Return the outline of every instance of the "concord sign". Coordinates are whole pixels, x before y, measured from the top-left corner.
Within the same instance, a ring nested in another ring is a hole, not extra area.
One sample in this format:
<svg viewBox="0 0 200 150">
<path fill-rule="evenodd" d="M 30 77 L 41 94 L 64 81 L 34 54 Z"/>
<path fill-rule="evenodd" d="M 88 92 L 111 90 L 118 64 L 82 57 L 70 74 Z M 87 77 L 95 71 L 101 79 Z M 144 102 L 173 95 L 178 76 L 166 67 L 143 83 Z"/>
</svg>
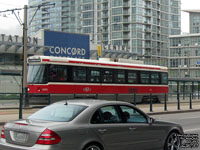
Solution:
<svg viewBox="0 0 200 150">
<path fill-rule="evenodd" d="M 71 56 L 77 55 L 84 56 L 86 54 L 86 50 L 84 49 L 77 48 L 65 47 L 61 47 L 57 46 L 55 47 L 51 47 L 49 50 L 49 51 L 51 54 L 66 55 L 73 55 Z"/>
<path fill-rule="evenodd" d="M 68 33 L 62 32 L 58 32 L 46 30 L 44 30 L 44 44 L 45 46 L 49 46 L 51 47 L 49 50 L 45 51 L 44 55 L 49 56 L 67 57 L 78 58 L 88 59 L 90 58 L 89 39 L 89 35 L 80 34 Z"/>
</svg>

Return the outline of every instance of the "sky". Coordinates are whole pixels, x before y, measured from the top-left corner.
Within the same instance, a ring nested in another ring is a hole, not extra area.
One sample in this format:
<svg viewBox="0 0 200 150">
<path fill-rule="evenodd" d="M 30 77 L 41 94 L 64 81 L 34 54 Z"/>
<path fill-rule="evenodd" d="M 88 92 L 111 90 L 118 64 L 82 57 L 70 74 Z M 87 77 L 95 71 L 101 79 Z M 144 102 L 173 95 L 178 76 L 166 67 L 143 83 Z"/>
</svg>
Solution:
<svg viewBox="0 0 200 150">
<path fill-rule="evenodd" d="M 13 35 L 22 35 L 22 27 L 17 20 L 14 14 L 11 12 L 7 13 L 0 13 L 0 34 Z M 22 8 L 23 6 L 28 4 L 28 0 L 0 0 L 0 11 L 2 11 L 15 8 Z M 181 0 L 181 10 L 190 9 L 200 9 L 200 0 Z M 184 32 L 188 33 L 189 31 L 189 14 L 182 11 L 181 14 L 181 28 L 182 32 Z M 16 11 L 16 14 L 21 16 L 22 21 L 23 19 L 23 11 Z"/>
</svg>

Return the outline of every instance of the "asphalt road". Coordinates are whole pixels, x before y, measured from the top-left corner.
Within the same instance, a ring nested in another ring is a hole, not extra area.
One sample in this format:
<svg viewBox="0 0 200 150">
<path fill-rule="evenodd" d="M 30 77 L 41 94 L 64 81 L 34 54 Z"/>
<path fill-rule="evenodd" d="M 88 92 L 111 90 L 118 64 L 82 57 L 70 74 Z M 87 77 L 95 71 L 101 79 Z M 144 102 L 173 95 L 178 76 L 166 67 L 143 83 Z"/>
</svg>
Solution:
<svg viewBox="0 0 200 150">
<path fill-rule="evenodd" d="M 175 123 L 181 124 L 183 128 L 185 133 L 188 134 L 196 134 L 200 135 L 200 112 L 192 112 L 188 113 L 182 113 L 170 114 L 154 115 L 150 116 L 158 120 L 174 122 Z M 200 150 L 200 146 L 199 148 L 195 148 L 191 149 L 187 148 L 183 148 L 180 150 Z M 0 125 L 0 131 L 2 127 Z"/>
<path fill-rule="evenodd" d="M 191 112 L 189 113 L 179 113 L 173 114 L 157 115 L 152 115 L 152 117 L 158 120 L 174 122 L 174 123 L 178 123 L 178 124 L 182 125 L 185 134 L 198 134 L 198 138 L 200 134 L 200 112 Z M 183 148 L 180 150 L 200 150 L 200 146 L 199 148 Z"/>
<path fill-rule="evenodd" d="M 182 125 L 183 128 L 185 133 L 200 133 L 200 112 L 191 112 L 189 113 L 180 113 L 172 114 L 156 115 L 152 115 L 152 117 L 158 120 L 174 122 Z"/>
</svg>

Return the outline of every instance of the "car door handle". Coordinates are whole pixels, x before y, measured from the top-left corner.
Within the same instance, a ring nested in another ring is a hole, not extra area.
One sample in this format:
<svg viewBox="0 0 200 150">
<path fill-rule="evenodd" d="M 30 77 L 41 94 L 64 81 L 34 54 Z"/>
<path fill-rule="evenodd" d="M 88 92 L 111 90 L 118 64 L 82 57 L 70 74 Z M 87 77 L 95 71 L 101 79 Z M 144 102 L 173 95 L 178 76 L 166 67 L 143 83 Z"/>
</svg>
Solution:
<svg viewBox="0 0 200 150">
<path fill-rule="evenodd" d="M 103 133 L 107 132 L 107 129 L 98 129 L 98 133 L 99 132 L 103 134 Z"/>
<path fill-rule="evenodd" d="M 129 130 L 132 131 L 136 130 L 137 129 L 133 127 L 129 127 Z"/>
</svg>

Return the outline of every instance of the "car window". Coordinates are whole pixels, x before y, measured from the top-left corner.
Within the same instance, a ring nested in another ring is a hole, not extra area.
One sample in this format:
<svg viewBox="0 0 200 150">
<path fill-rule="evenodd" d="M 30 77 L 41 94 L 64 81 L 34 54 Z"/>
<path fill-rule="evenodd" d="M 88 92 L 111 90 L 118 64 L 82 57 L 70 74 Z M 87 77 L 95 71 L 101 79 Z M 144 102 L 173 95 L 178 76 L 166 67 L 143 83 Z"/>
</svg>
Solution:
<svg viewBox="0 0 200 150">
<path fill-rule="evenodd" d="M 103 107 L 97 110 L 94 114 L 91 120 L 91 123 L 94 124 L 110 123 L 117 123 L 121 122 L 121 121 L 117 112 L 116 108 L 113 106 L 107 106 Z"/>
<path fill-rule="evenodd" d="M 142 114 L 135 109 L 131 107 L 127 106 L 120 106 L 121 110 L 122 110 L 122 114 L 123 122 L 130 123 L 147 123 L 147 118 Z"/>
<path fill-rule="evenodd" d="M 70 121 L 80 114 L 86 107 L 87 106 L 77 105 L 59 104 L 54 104 L 49 106 L 48 106 L 42 109 L 28 117 L 28 119 L 39 120 L 51 121 L 62 122 L 66 122 Z"/>
</svg>

